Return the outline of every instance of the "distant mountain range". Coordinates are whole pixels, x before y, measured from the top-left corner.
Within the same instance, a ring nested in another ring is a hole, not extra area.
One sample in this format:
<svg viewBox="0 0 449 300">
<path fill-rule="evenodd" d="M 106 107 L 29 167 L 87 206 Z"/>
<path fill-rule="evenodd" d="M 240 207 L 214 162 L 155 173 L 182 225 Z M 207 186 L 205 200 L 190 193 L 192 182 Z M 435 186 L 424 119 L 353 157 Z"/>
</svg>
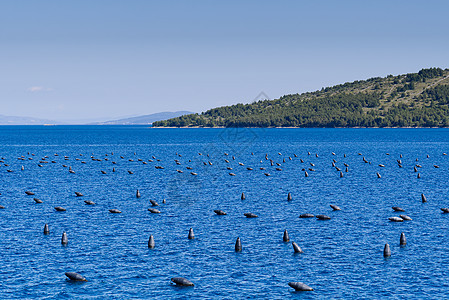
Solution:
<svg viewBox="0 0 449 300">
<path fill-rule="evenodd" d="M 8 116 L 0 115 L 0 125 L 48 125 L 46 124 L 59 125 L 64 123 L 60 122 L 52 120 L 42 119 L 30 117 L 14 116 Z"/>
<path fill-rule="evenodd" d="M 108 121 L 89 123 L 85 125 L 147 125 L 151 124 L 156 121 L 159 121 L 177 117 L 188 114 L 193 114 L 189 111 L 178 111 L 176 112 L 163 112 L 121 119 Z M 30 117 L 14 116 L 10 116 L 0 115 L 0 125 L 65 125 L 78 124 L 81 122 L 73 122 L 67 121 L 67 122 L 44 119 Z"/>
<path fill-rule="evenodd" d="M 186 111 L 178 111 L 174 112 L 163 112 L 146 115 L 139 116 L 135 117 L 121 119 L 102 122 L 91 123 L 91 125 L 148 125 L 154 122 L 178 117 L 183 115 L 192 114 L 192 112 Z"/>
</svg>

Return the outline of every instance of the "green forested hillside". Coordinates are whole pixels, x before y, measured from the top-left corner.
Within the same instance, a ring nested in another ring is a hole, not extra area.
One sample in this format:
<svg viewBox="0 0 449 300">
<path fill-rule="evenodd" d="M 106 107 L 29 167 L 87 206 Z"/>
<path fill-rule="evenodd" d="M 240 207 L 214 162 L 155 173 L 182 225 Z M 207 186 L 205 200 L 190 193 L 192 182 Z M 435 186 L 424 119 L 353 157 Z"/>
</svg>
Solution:
<svg viewBox="0 0 449 300">
<path fill-rule="evenodd" d="M 239 104 L 211 109 L 200 114 L 192 114 L 153 123 L 153 127 L 187 127 L 191 126 L 208 127 L 220 126 L 225 127 L 449 127 L 449 69 L 431 68 L 421 70 L 417 73 L 394 76 L 390 75 L 384 78 L 379 77 L 338 85 L 307 93 L 286 95 L 274 100 L 265 100 L 247 104 Z"/>
</svg>

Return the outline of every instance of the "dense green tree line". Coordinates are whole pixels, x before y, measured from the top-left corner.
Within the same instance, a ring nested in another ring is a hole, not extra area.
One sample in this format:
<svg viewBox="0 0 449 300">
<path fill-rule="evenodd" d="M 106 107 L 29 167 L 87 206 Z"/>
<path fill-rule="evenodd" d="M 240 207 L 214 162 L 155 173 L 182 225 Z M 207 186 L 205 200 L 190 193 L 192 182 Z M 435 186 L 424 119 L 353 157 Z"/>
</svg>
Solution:
<svg viewBox="0 0 449 300">
<path fill-rule="evenodd" d="M 214 108 L 200 114 L 193 114 L 154 123 L 153 126 L 183 127 L 188 126 L 211 127 L 219 126 L 224 127 L 422 127 L 449 126 L 449 85 L 438 85 L 434 87 L 426 88 L 412 98 L 408 95 L 409 91 L 415 91 L 416 84 L 429 79 L 442 77 L 446 71 L 438 68 L 422 69 L 417 73 L 394 77 L 390 75 L 385 78 L 372 78 L 365 81 L 358 81 L 328 88 L 312 93 L 286 95 L 276 100 L 263 100 L 248 104 L 243 104 Z M 393 102 L 386 106 L 393 99 L 404 99 L 400 101 Z M 387 98 L 385 88 L 391 90 Z M 387 87 L 385 81 L 390 82 Z"/>
<path fill-rule="evenodd" d="M 406 75 L 406 81 L 409 82 L 417 82 L 421 81 L 425 82 L 426 79 L 429 79 L 443 76 L 444 70 L 440 68 L 430 68 L 426 69 L 422 69 L 417 73 L 411 73 Z"/>
<path fill-rule="evenodd" d="M 431 89 L 425 90 L 422 95 L 421 99 L 430 99 L 430 100 L 438 102 L 440 104 L 449 104 L 449 86 L 447 85 L 442 85 Z"/>
</svg>

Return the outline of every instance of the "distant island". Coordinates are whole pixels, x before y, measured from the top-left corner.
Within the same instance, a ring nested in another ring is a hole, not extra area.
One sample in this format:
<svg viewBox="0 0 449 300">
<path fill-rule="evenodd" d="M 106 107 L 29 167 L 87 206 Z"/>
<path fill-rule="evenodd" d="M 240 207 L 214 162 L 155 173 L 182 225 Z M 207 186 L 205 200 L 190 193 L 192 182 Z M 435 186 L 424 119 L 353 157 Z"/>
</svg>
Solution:
<svg viewBox="0 0 449 300">
<path fill-rule="evenodd" d="M 193 114 L 192 112 L 186 111 L 177 111 L 175 112 L 163 112 L 146 115 L 143 115 L 134 117 L 115 120 L 100 122 L 92 123 L 92 125 L 147 125 L 151 124 L 156 121 L 159 121 L 171 118 L 173 118 L 188 114 Z"/>
<path fill-rule="evenodd" d="M 0 125 L 70 125 L 74 124 L 79 125 L 151 125 L 153 122 L 181 116 L 181 115 L 192 114 L 192 112 L 188 111 L 178 111 L 174 112 L 163 112 L 146 115 L 137 116 L 128 118 L 123 118 L 115 120 L 111 120 L 107 121 L 86 123 L 80 123 L 80 121 L 58 121 L 31 117 L 17 116 L 10 116 L 0 115 Z"/>
<path fill-rule="evenodd" d="M 331 87 L 323 88 L 319 91 L 286 95 L 274 100 L 263 100 L 247 104 L 239 104 L 211 109 L 200 114 L 190 114 L 153 123 L 153 127 L 449 127 L 449 69 L 433 68 L 426 68 L 418 72 L 395 76 L 378 77 L 341 84 Z"/>
<path fill-rule="evenodd" d="M 32 117 L 16 116 L 10 116 L 0 115 L 0 125 L 60 125 L 64 123 L 52 120 L 36 118 Z"/>
</svg>

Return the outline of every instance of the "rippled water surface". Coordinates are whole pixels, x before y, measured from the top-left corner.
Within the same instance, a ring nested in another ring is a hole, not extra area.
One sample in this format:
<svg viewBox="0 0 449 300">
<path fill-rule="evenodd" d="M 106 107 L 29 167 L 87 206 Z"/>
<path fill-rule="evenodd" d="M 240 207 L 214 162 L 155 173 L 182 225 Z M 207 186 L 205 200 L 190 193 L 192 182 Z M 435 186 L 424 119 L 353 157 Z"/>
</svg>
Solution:
<svg viewBox="0 0 449 300">
<path fill-rule="evenodd" d="M 139 299 L 152 298 L 287 299 L 344 298 L 447 298 L 449 285 L 449 214 L 443 214 L 439 208 L 448 207 L 449 156 L 449 129 L 159 129 L 125 126 L 2 126 L 0 132 L 0 204 L 6 208 L 0 210 L 0 298 L 96 298 Z M 388 218 L 400 215 L 392 210 L 391 206 L 401 206 L 413 220 L 400 223 L 389 222 Z M 170 277 L 185 277 L 194 282 L 195 287 L 183 288 L 170 284 Z M 301 281 L 314 288 L 314 292 L 296 292 L 287 285 L 291 281 Z M 284 229 L 305 252 L 294 255 L 291 243 L 283 243 L 282 237 Z M 89 282 L 79 283 L 67 282 L 64 272 L 78 272 L 87 278 Z M 298 218 L 301 213 L 326 214 L 332 218 L 328 221 Z M 161 214 L 149 213 L 150 200 L 157 200 Z M 385 243 L 390 243 L 392 254 L 387 260 L 382 256 Z M 235 253 L 234 244 L 237 237 L 241 237 L 243 252 Z M 398 246 L 401 231 L 407 236 L 407 247 Z M 63 230 L 67 232 L 69 243 L 63 247 L 60 241 Z M 157 247 L 148 250 L 147 243 L 152 233 Z M 44 223 L 49 223 L 51 234 L 43 235 Z M 187 239 L 189 228 L 194 228 L 195 240 Z M 217 216 L 214 209 L 224 210 L 228 215 Z M 259 218 L 246 218 L 243 213 L 255 213 Z M 330 204 L 338 205 L 342 211 L 332 211 Z M 56 205 L 66 208 L 65 212 L 55 212 Z M 421 203 L 421 192 L 426 195 L 428 203 Z M 122 214 L 111 214 L 108 209 L 119 209 Z M 287 192 L 292 192 L 293 200 L 287 201 Z M 96 205 L 85 205 L 84 200 L 94 201 Z M 343 179 L 332 163 L 343 171 Z M 34 197 L 43 200 L 42 204 L 35 204 Z M 27 196 L 24 191 L 33 191 L 35 196 Z M 83 193 L 84 197 L 76 197 L 74 191 Z M 239 199 L 242 192 L 246 194 L 246 200 Z M 143 197 L 136 198 L 137 188 Z M 350 165 L 346 173 L 344 163 Z"/>
</svg>

